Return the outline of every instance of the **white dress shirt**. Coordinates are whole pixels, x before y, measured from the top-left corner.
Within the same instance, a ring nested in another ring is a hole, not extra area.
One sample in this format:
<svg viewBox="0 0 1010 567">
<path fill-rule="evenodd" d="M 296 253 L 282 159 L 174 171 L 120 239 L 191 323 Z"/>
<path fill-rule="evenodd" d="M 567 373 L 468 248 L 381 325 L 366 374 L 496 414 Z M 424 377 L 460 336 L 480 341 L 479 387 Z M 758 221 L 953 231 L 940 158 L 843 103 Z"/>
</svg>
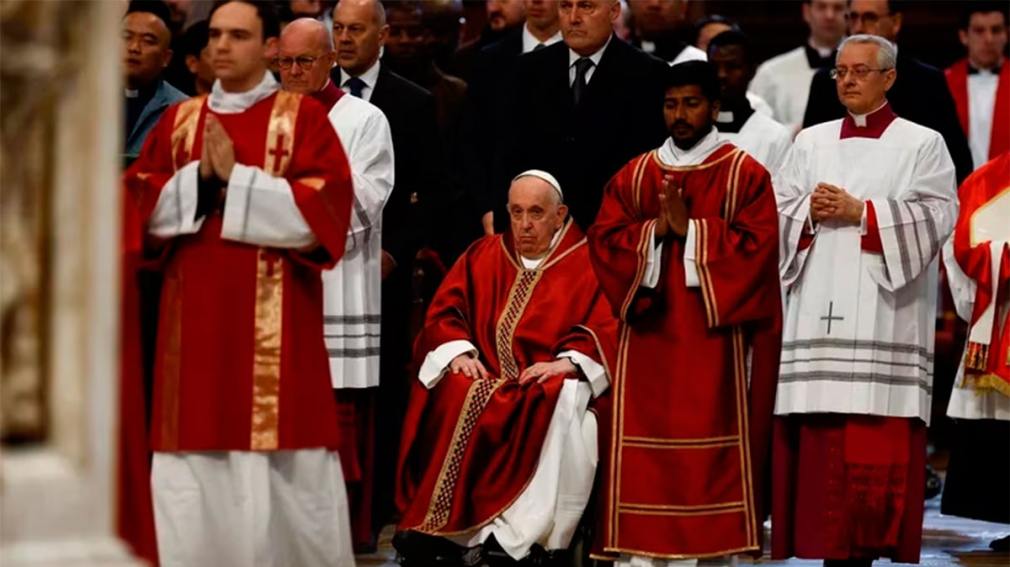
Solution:
<svg viewBox="0 0 1010 567">
<path fill-rule="evenodd" d="M 552 36 L 546 40 L 542 41 L 536 38 L 529 29 L 528 24 L 524 24 L 522 31 L 522 53 L 528 53 L 534 50 L 536 46 L 542 44 L 546 47 L 555 44 L 563 39 L 560 30 L 559 30 Z"/>
<path fill-rule="evenodd" d="M 375 63 L 365 72 L 358 76 L 364 83 L 362 90 L 362 94 L 361 98 L 366 101 L 370 101 L 373 92 L 379 75 L 381 60 L 377 59 Z M 346 93 L 350 94 L 350 89 L 347 83 L 352 77 L 344 69 L 340 69 L 340 88 Z"/>
<path fill-rule="evenodd" d="M 589 56 L 593 64 L 587 71 L 585 77 L 587 86 L 599 64 L 604 52 L 608 46 L 613 36 L 611 36 L 604 45 L 596 52 Z M 569 86 L 573 85 L 576 77 L 576 61 L 583 57 L 570 48 L 569 51 Z"/>
</svg>

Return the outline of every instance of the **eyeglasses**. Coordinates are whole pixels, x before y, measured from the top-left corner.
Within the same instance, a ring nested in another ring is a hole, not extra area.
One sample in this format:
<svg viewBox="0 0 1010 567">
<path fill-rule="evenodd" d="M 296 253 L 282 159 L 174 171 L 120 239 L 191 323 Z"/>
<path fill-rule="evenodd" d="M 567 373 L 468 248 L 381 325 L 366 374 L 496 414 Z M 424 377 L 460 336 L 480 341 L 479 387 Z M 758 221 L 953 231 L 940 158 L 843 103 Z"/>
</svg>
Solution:
<svg viewBox="0 0 1010 567">
<path fill-rule="evenodd" d="M 839 80 L 839 79 L 844 80 L 850 73 L 856 80 L 863 80 L 872 72 L 884 72 L 892 68 L 871 68 L 863 66 L 858 66 L 851 69 L 844 67 L 838 67 L 831 69 L 829 74 L 832 79 Z"/>
<path fill-rule="evenodd" d="M 279 57 L 274 60 L 280 69 L 287 70 L 291 69 L 292 65 L 297 64 L 299 68 L 305 71 L 310 70 L 319 58 L 320 57 L 306 56 L 300 56 L 296 57 Z"/>
</svg>

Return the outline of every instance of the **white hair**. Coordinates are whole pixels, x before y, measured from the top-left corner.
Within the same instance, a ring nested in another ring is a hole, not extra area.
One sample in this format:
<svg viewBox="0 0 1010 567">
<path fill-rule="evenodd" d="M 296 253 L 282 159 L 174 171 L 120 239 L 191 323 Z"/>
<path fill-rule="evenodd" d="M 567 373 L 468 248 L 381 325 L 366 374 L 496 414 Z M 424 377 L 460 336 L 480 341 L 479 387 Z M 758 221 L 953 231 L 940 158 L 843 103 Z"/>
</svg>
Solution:
<svg viewBox="0 0 1010 567">
<path fill-rule="evenodd" d="M 872 44 L 878 46 L 877 59 L 877 64 L 880 69 L 892 69 L 896 67 L 897 48 L 891 41 L 879 36 L 867 34 L 856 34 L 848 37 L 842 41 L 838 48 L 836 55 L 836 63 L 846 45 L 850 44 Z"/>
</svg>

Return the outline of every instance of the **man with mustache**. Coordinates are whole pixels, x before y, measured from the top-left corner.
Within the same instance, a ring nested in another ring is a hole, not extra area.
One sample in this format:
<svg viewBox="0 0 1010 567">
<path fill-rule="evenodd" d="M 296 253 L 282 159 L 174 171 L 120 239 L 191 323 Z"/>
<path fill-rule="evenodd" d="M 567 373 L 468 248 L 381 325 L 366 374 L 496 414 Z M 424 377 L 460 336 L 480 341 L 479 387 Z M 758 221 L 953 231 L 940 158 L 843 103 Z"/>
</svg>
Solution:
<svg viewBox="0 0 1010 567">
<path fill-rule="evenodd" d="M 209 47 L 217 79 L 209 96 L 192 98 L 167 109 L 138 158 L 124 176 L 127 197 L 144 227 L 144 256 L 164 274 L 155 359 L 151 444 L 154 451 L 151 477 L 160 560 L 164 565 L 353 565 L 347 504 L 339 454 L 339 431 L 323 334 L 322 270 L 332 268 L 344 255 L 352 198 L 351 173 L 340 143 L 320 104 L 308 96 L 282 91 L 267 68 L 276 48 L 278 23 L 268 3 L 234 0 L 216 5 L 209 19 Z"/>
<path fill-rule="evenodd" d="M 775 200 L 769 173 L 752 157 L 723 138 L 714 125 L 720 108 L 718 79 L 711 63 L 691 61 L 671 66 L 666 77 L 663 113 L 670 138 L 660 147 L 634 158 L 612 178 L 589 238 L 593 267 L 620 323 L 618 353 L 614 371 L 612 421 L 600 427 L 603 478 L 597 552 L 623 566 L 683 565 L 678 560 L 760 552 L 765 505 L 763 490 L 781 335 L 781 307 L 777 260 L 778 233 Z"/>
<path fill-rule="evenodd" d="M 932 396 L 938 253 L 953 227 L 957 211 L 954 165 L 941 134 L 895 115 L 887 95 L 896 82 L 897 47 L 877 35 L 854 35 L 841 42 L 832 75 L 847 116 L 800 131 L 776 181 L 782 244 L 780 260 L 786 295 L 786 311 L 774 430 L 772 556 L 824 559 L 826 565 L 868 565 L 882 556 L 904 564 L 919 562 L 925 482 L 926 434 Z"/>
</svg>

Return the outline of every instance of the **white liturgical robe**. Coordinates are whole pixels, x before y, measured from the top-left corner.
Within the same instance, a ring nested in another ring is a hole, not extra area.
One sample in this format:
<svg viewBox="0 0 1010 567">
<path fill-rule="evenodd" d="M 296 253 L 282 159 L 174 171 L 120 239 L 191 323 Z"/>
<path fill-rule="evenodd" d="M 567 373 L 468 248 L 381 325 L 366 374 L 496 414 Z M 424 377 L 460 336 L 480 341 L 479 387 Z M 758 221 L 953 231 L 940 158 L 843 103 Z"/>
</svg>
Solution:
<svg viewBox="0 0 1010 567">
<path fill-rule="evenodd" d="M 787 300 L 776 414 L 826 412 L 920 418 L 928 424 L 932 387 L 937 282 L 937 257 L 957 218 L 954 167 L 942 137 L 936 132 L 895 116 L 887 103 L 873 113 L 820 124 L 800 132 L 775 183 L 780 213 L 781 246 L 780 259 Z M 810 218 L 810 196 L 819 182 L 834 184 L 867 203 L 861 227 L 828 220 L 813 227 Z M 875 227 L 883 253 L 863 250 L 863 235 Z M 809 247 L 800 243 L 803 233 L 813 237 Z M 871 203 L 875 222 L 868 218 Z"/>
</svg>

